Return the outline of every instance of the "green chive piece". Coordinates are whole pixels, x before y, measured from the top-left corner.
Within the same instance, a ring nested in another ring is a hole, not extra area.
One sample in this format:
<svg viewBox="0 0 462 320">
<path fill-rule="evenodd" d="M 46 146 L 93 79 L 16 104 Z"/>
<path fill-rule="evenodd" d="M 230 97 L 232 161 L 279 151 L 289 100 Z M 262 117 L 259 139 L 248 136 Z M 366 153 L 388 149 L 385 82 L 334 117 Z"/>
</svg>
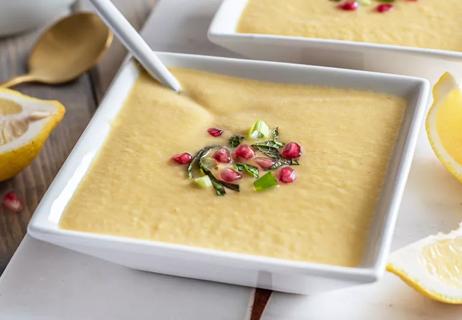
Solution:
<svg viewBox="0 0 462 320">
<path fill-rule="evenodd" d="M 372 4 L 371 0 L 358 0 L 359 4 L 367 6 Z"/>
<path fill-rule="evenodd" d="M 229 146 L 233 148 L 237 147 L 245 138 L 244 137 L 239 135 L 236 135 L 229 138 Z"/>
<path fill-rule="evenodd" d="M 255 178 L 259 178 L 259 169 L 256 167 L 248 164 L 240 163 L 235 163 L 234 166 L 239 172 L 244 172 L 250 176 L 254 177 Z"/>
<path fill-rule="evenodd" d="M 276 186 L 278 185 L 277 180 L 271 172 L 268 172 L 255 181 L 254 180 L 254 184 L 255 190 L 259 192 Z"/>
<path fill-rule="evenodd" d="M 210 179 L 207 175 L 204 176 L 196 178 L 193 180 L 200 188 L 204 189 L 212 187 L 212 183 Z"/>
<path fill-rule="evenodd" d="M 249 131 L 248 134 L 249 139 L 257 140 L 260 139 L 265 138 L 269 138 L 271 134 L 271 130 L 267 124 L 262 120 L 257 120 L 252 126 Z"/>
</svg>

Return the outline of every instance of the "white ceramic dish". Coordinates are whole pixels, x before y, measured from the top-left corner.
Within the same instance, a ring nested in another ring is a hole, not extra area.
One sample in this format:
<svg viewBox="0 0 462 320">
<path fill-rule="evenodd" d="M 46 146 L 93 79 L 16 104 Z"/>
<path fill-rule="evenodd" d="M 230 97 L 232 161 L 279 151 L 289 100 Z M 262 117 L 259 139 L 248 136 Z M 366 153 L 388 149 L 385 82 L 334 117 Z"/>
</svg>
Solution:
<svg viewBox="0 0 462 320">
<path fill-rule="evenodd" d="M 420 59 L 425 58 L 435 58 L 447 60 L 462 61 L 462 52 L 428 49 L 371 43 L 290 36 L 237 33 L 237 27 L 248 0 L 224 0 L 215 15 L 209 28 L 208 37 L 211 41 L 217 44 L 249 58 L 302 63 L 360 69 L 368 69 L 369 60 L 373 60 L 375 65 L 384 65 L 383 70 L 394 69 L 388 65 L 394 61 L 411 59 L 415 63 L 414 58 Z M 428 67 L 428 61 L 423 61 L 422 68 Z"/>
<path fill-rule="evenodd" d="M 4 36 L 21 32 L 40 26 L 67 12 L 72 4 L 76 0 L 16 0 L 12 1 L 4 0 L 0 0 L 0 36 Z"/>
<path fill-rule="evenodd" d="M 368 241 L 368 248 L 361 266 L 354 268 L 281 260 L 157 242 L 63 230 L 59 228 L 58 223 L 66 205 L 110 131 L 112 121 L 117 114 L 139 73 L 133 61 L 124 64 L 95 115 L 43 198 L 28 227 L 29 234 L 36 238 L 136 269 L 181 276 L 297 293 L 312 293 L 377 280 L 383 272 L 395 224 L 398 209 L 412 159 L 418 133 L 424 114 L 429 94 L 429 83 L 423 79 L 358 71 L 280 63 L 166 53 L 158 53 L 161 60 L 168 66 L 181 66 L 248 78 L 278 82 L 311 84 L 364 89 L 385 92 L 405 97 L 409 103 L 375 216 Z"/>
</svg>

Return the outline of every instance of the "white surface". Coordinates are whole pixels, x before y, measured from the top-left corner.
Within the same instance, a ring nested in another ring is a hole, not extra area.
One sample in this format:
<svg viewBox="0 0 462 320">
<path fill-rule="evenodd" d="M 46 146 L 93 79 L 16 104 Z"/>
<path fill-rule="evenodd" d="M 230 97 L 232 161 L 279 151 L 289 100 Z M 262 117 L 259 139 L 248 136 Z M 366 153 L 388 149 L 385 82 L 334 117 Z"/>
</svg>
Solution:
<svg viewBox="0 0 462 320">
<path fill-rule="evenodd" d="M 0 281 L 0 320 L 34 319 L 116 319 L 119 313 L 119 319 L 199 319 L 203 320 L 230 319 L 242 320 L 247 306 L 250 290 L 242 288 L 137 272 L 34 240 L 26 237 Z M 274 293 L 262 320 L 320 319 L 392 320 L 456 320 L 462 315 L 462 307 L 439 304 L 422 297 L 392 275 L 386 275 L 380 283 L 352 288 L 315 296 L 300 296 Z M 444 170 L 433 155 L 422 132 L 404 198 L 392 247 L 397 248 L 433 233 L 454 229 L 462 219 L 462 186 Z M 212 45 L 205 38 L 209 22 L 219 4 L 219 0 L 164 0 L 158 6 L 152 18 L 147 23 L 147 39 L 156 49 L 197 53 L 231 54 L 225 50 Z M 433 80 L 437 75 L 430 69 L 414 70 L 410 64 L 397 69 L 405 73 L 428 74 Z M 197 283 L 192 294 L 177 304 L 172 301 L 189 289 L 189 283 Z M 456 66 L 433 60 L 435 65 L 454 69 Z M 213 291 L 208 295 L 203 291 L 211 285 Z M 222 293 L 223 288 L 230 288 L 229 296 Z M 369 61 L 373 70 L 378 69 Z M 165 281 L 163 286 L 157 285 L 161 281 Z M 114 311 L 110 314 L 109 303 Z M 160 34 L 154 30 L 164 30 Z M 208 314 L 200 313 L 211 310 Z"/>
<path fill-rule="evenodd" d="M 146 272 L 136 271 L 94 258 L 86 256 L 39 241 L 26 238 L 13 259 L 12 265 L 2 279 L 0 290 L 0 320 L 36 320 L 85 320 L 170 319 L 180 320 L 187 319 L 201 320 L 224 319 L 228 320 L 243 319 L 248 311 L 248 303 L 251 290 L 243 287 L 222 285 L 216 283 L 157 275 Z"/>
<path fill-rule="evenodd" d="M 305 61 L 306 63 L 353 68 L 364 68 L 363 62 L 369 57 L 374 58 L 374 64 L 387 68 L 397 60 L 407 61 L 416 66 L 416 57 L 450 59 L 454 61 L 462 62 L 462 53 L 457 51 L 448 51 L 372 43 L 291 36 L 264 34 L 246 34 L 236 32 L 242 13 L 247 6 L 248 0 L 224 0 L 215 16 L 208 32 L 208 36 L 211 41 L 250 58 L 291 61 Z"/>
<path fill-rule="evenodd" d="M 234 76 L 267 81 L 360 89 L 393 94 L 407 99 L 408 105 L 393 156 L 387 171 L 385 182 L 375 214 L 368 240 L 368 248 L 361 266 L 355 268 L 282 260 L 158 242 L 64 230 L 59 227 L 59 222 L 66 206 L 110 132 L 111 125 L 138 76 L 138 69 L 133 62 L 125 63 L 90 123 L 40 203 L 29 225 L 28 233 L 38 239 L 140 270 L 275 290 L 285 292 L 311 294 L 358 284 L 374 282 L 383 274 L 400 203 L 412 160 L 419 131 L 426 109 L 430 90 L 428 81 L 422 79 L 352 70 L 262 61 L 245 60 L 197 55 L 163 53 L 157 52 L 158 57 L 169 67 L 185 67 Z"/>
<path fill-rule="evenodd" d="M 91 0 L 98 13 L 132 55 L 137 59 L 150 75 L 166 86 L 177 92 L 181 92 L 181 86 L 179 82 L 167 68 L 140 35 L 110 0 Z"/>
<path fill-rule="evenodd" d="M 46 23 L 56 17 L 66 12 L 75 0 L 16 0 L 12 1 L 4 0 L 0 0 L 0 36 L 4 36 L 28 30 Z"/>
</svg>

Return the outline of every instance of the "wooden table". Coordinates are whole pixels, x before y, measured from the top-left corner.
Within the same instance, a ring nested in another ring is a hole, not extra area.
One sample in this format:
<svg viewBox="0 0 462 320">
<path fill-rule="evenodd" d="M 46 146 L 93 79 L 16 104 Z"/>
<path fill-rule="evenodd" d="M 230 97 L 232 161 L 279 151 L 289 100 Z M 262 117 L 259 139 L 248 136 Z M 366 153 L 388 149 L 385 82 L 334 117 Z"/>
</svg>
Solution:
<svg viewBox="0 0 462 320">
<path fill-rule="evenodd" d="M 45 99 L 55 99 L 61 101 L 66 107 L 66 114 L 64 119 L 51 136 L 37 159 L 27 168 L 13 179 L 0 183 L 0 196 L 9 191 L 15 191 L 24 204 L 24 210 L 18 214 L 12 213 L 0 206 L 0 274 L 2 273 L 26 232 L 28 223 L 41 198 L 86 126 L 99 103 L 125 55 L 126 51 L 116 39 L 111 47 L 97 66 L 73 82 L 58 86 L 51 86 L 36 84 L 19 85 L 16 89 L 26 94 Z M 0 39 L 0 82 L 18 74 L 25 73 L 27 56 L 41 31 L 35 31 L 4 39 Z M 156 0 L 133 0 L 129 1 L 112 0 L 135 27 L 139 29 L 149 14 Z M 272 291 L 257 289 L 255 293 L 251 319 L 256 320 L 260 318 Z M 79 10 L 88 8 L 88 4 L 81 1 L 72 10 Z"/>
<path fill-rule="evenodd" d="M 53 133 L 37 159 L 26 169 L 14 178 L 8 181 L 0 183 L 0 196 L 9 191 L 15 191 L 23 202 L 25 208 L 19 215 L 8 212 L 0 205 L 0 275 L 6 266 L 26 232 L 27 225 L 38 203 L 77 140 L 86 126 L 126 53 L 124 49 L 116 39 L 110 49 L 97 66 L 73 82 L 64 85 L 54 86 L 35 84 L 26 84 L 14 88 L 24 93 L 44 99 L 55 99 L 61 101 L 66 107 L 66 114 L 64 120 Z M 26 72 L 26 63 L 29 52 L 40 32 L 36 31 L 16 36 L 0 39 L 0 82 L 20 73 Z M 114 0 L 114 2 L 136 28 L 140 28 L 150 12 L 156 0 Z M 85 9 L 88 5 L 83 2 L 73 6 L 73 10 Z"/>
</svg>

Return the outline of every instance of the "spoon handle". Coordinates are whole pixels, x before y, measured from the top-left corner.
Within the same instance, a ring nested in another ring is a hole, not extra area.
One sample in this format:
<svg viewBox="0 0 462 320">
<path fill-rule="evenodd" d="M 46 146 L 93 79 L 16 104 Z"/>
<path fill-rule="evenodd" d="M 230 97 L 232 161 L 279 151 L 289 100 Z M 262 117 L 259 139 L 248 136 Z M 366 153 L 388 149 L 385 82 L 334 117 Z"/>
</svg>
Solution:
<svg viewBox="0 0 462 320">
<path fill-rule="evenodd" d="M 32 82 L 37 80 L 33 75 L 29 74 L 23 74 L 25 75 L 20 75 L 6 81 L 2 83 L 0 83 L 0 87 L 6 88 L 16 86 L 16 85 L 28 82 Z"/>
<path fill-rule="evenodd" d="M 177 92 L 181 92 L 181 86 L 178 81 L 163 64 L 149 46 L 140 35 L 113 4 L 110 0 L 91 0 L 94 6 L 103 19 L 119 39 L 148 72 L 149 74 L 162 83 Z"/>
</svg>

